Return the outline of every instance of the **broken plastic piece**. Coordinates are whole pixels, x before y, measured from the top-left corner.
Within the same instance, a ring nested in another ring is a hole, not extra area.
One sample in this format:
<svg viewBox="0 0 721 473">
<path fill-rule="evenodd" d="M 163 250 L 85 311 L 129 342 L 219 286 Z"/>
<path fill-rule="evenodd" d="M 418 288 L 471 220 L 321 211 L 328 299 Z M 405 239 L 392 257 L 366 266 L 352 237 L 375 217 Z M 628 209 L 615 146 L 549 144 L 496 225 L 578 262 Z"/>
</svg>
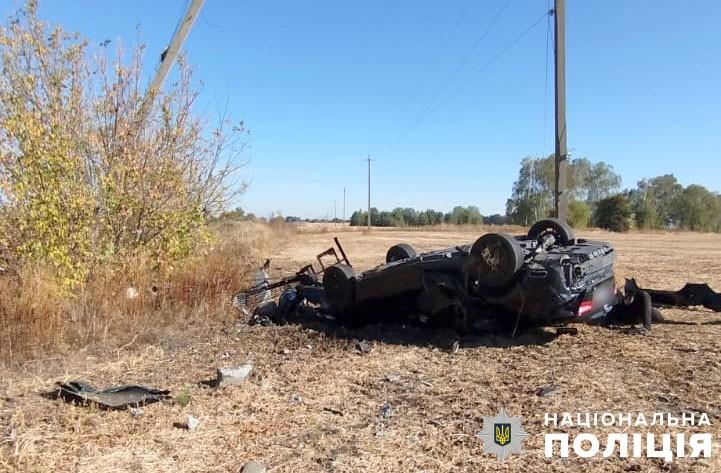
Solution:
<svg viewBox="0 0 721 473">
<path fill-rule="evenodd" d="M 677 291 L 646 289 L 641 289 L 648 292 L 654 305 L 682 307 L 699 306 L 703 306 L 709 309 L 717 312 L 721 312 L 721 294 L 717 293 L 710 288 L 708 284 L 691 283 L 687 283 L 681 290 Z"/>
<path fill-rule="evenodd" d="M 58 382 L 56 390 L 44 394 L 44 396 L 53 399 L 62 399 L 68 402 L 73 402 L 82 405 L 94 404 L 103 409 L 124 409 L 157 402 L 169 398 L 170 391 L 135 385 L 116 386 L 100 390 L 85 382 L 76 380 L 66 383 Z"/>
</svg>

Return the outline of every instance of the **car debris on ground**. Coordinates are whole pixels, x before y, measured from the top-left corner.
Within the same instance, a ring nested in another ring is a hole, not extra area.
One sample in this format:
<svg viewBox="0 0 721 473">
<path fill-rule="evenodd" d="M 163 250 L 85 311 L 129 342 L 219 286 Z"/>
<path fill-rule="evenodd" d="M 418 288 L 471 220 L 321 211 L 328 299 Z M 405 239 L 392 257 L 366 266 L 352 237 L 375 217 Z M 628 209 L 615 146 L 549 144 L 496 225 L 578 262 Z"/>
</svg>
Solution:
<svg viewBox="0 0 721 473">
<path fill-rule="evenodd" d="M 100 390 L 90 384 L 83 381 L 76 380 L 65 383 L 59 381 L 55 390 L 43 394 L 44 397 L 62 400 L 80 405 L 95 405 L 102 409 L 118 410 L 132 408 L 168 399 L 170 398 L 170 391 L 163 390 L 137 385 L 131 385 L 115 386 Z"/>
</svg>

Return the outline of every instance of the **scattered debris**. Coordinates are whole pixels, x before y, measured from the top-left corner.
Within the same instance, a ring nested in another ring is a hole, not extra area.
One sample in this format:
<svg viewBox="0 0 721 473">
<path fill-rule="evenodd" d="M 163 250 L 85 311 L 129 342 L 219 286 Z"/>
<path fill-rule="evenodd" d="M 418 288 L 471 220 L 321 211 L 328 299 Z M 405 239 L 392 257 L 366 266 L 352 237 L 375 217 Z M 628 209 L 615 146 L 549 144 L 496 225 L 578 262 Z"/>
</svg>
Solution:
<svg viewBox="0 0 721 473">
<path fill-rule="evenodd" d="M 553 386 L 549 385 L 548 386 L 544 386 L 537 389 L 536 394 L 541 397 L 546 397 L 552 395 L 556 390 L 557 389 Z"/>
<path fill-rule="evenodd" d="M 254 461 L 249 461 L 241 468 L 240 473 L 266 473 L 266 467 Z"/>
<path fill-rule="evenodd" d="M 196 429 L 200 426 L 200 421 L 192 415 L 188 414 L 185 422 L 175 422 L 173 425 L 174 427 L 191 431 Z"/>
<path fill-rule="evenodd" d="M 361 340 L 356 343 L 356 347 L 359 352 L 365 354 L 366 354 L 370 353 L 373 349 L 373 347 L 371 343 L 366 340 Z"/>
<path fill-rule="evenodd" d="M 380 414 L 381 418 L 386 419 L 390 418 L 393 412 L 393 408 L 390 403 L 387 401 L 382 404 L 380 411 Z"/>
<path fill-rule="evenodd" d="M 61 399 L 65 401 L 85 405 L 92 404 L 104 409 L 124 409 L 152 403 L 171 398 L 168 391 L 136 385 L 129 385 L 117 386 L 99 390 L 88 383 L 78 380 L 66 383 L 58 382 L 55 390 L 42 394 L 45 398 L 54 399 Z"/>
<path fill-rule="evenodd" d="M 243 384 L 251 372 L 253 367 L 251 363 L 246 363 L 234 368 L 219 368 L 216 372 L 216 377 L 208 380 L 201 381 L 200 384 L 206 386 L 214 388 L 220 388 L 228 386 L 237 386 Z"/>
<path fill-rule="evenodd" d="M 262 302 L 256 307 L 248 324 L 252 325 L 271 326 L 275 324 L 273 320 L 278 311 L 278 304 L 272 300 Z"/>
<path fill-rule="evenodd" d="M 144 412 L 142 408 L 140 407 L 130 407 L 129 411 L 132 417 L 139 417 L 143 415 Z"/>
<path fill-rule="evenodd" d="M 299 394 L 294 394 L 291 396 L 290 403 L 293 404 L 298 405 L 303 404 L 304 400 L 303 400 L 302 396 L 298 395 Z"/>
<path fill-rule="evenodd" d="M 386 375 L 385 380 L 388 382 L 395 383 L 399 383 L 401 380 L 401 376 L 396 374 L 392 374 L 390 375 Z"/>
<path fill-rule="evenodd" d="M 459 340 L 455 340 L 451 346 L 450 348 L 450 352 L 454 354 L 458 353 L 458 352 L 460 348 L 460 342 Z"/>
<path fill-rule="evenodd" d="M 702 306 L 717 312 L 721 312 L 721 294 L 715 292 L 708 284 L 688 283 L 681 289 L 677 291 L 646 289 L 639 288 L 634 278 L 630 280 L 637 291 L 646 291 L 650 296 L 654 305 L 674 307 L 685 307 Z"/>
<path fill-rule="evenodd" d="M 126 294 L 126 299 L 131 300 L 137 299 L 139 295 L 139 291 L 134 287 L 130 286 L 126 289 L 125 296 Z"/>
<path fill-rule="evenodd" d="M 323 411 L 331 413 L 337 415 L 342 416 L 345 414 L 341 411 L 330 407 L 325 407 L 324 406 Z"/>
<path fill-rule="evenodd" d="M 217 370 L 218 387 L 231 386 L 236 386 L 244 383 L 246 379 L 250 374 L 252 370 L 252 364 L 246 363 L 235 368 L 221 368 Z"/>
</svg>

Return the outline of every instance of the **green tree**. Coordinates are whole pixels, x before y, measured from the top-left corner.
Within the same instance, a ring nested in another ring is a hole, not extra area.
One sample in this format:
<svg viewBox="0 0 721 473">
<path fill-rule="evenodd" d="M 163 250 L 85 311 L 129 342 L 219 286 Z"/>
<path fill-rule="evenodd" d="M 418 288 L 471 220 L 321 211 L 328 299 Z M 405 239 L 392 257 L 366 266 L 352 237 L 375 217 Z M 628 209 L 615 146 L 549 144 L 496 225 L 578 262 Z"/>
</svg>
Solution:
<svg viewBox="0 0 721 473">
<path fill-rule="evenodd" d="M 629 195 L 637 226 L 648 229 L 666 227 L 675 227 L 680 224 L 682 216 L 679 212 L 679 200 L 684 189 L 672 174 L 668 174 L 637 182 L 637 188 L 629 191 Z"/>
<path fill-rule="evenodd" d="M 507 201 L 506 212 L 512 223 L 524 225 L 529 225 L 533 222 L 551 215 L 553 208 L 553 198 L 555 178 L 555 168 L 554 157 L 551 155 L 545 158 L 535 158 L 527 157 L 522 160 L 518 178 L 514 183 L 511 198 Z M 584 201 L 592 210 L 597 201 L 614 193 L 620 188 L 621 180 L 620 176 L 614 172 L 613 167 L 602 161 L 594 163 L 585 158 L 571 160 L 568 167 L 567 190 L 571 201 Z"/>
<path fill-rule="evenodd" d="M 678 203 L 677 210 L 682 228 L 694 231 L 718 231 L 719 213 L 721 213 L 718 196 L 699 185 L 690 185 L 681 193 Z"/>
<path fill-rule="evenodd" d="M 601 200 L 597 203 L 593 218 L 594 224 L 599 227 L 616 232 L 625 232 L 629 230 L 630 226 L 630 220 L 631 214 L 628 199 L 624 194 L 618 194 Z"/>
<path fill-rule="evenodd" d="M 66 285 L 81 284 L 98 261 L 125 264 L 129 258 L 143 254 L 162 264 L 189 253 L 202 236 L 207 217 L 221 211 L 245 186 L 231 186 L 233 172 L 242 164 L 238 159 L 242 150 L 242 125 L 233 127 L 224 119 L 216 129 L 207 129 L 191 108 L 197 95 L 189 67 L 180 60 L 177 82 L 162 94 L 154 94 L 146 107 L 141 47 L 126 58 L 108 59 L 107 47 L 92 53 L 80 36 L 49 26 L 38 19 L 36 1 L 29 1 L 0 33 L 0 243 L 21 259 L 41 262 L 52 267 Z"/>
</svg>

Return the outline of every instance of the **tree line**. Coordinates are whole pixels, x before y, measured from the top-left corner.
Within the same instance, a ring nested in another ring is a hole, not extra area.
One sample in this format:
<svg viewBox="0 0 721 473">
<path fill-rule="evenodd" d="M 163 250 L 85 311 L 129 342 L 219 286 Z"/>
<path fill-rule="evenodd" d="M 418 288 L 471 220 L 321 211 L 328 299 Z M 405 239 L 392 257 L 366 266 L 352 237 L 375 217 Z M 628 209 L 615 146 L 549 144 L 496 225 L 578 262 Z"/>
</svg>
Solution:
<svg viewBox="0 0 721 473">
<path fill-rule="evenodd" d="M 586 158 L 571 160 L 568 169 L 568 184 L 569 200 L 568 221 L 574 227 L 583 228 L 589 225 L 616 231 L 626 231 L 632 227 L 644 229 L 678 229 L 721 232 L 721 195 L 696 184 L 683 187 L 672 173 L 639 181 L 635 188 L 621 190 L 621 178 L 610 165 L 602 161 L 592 162 Z M 541 218 L 550 216 L 553 207 L 554 159 L 552 155 L 545 158 L 526 158 L 522 160 L 518 178 L 514 183 L 511 197 L 507 202 L 507 216 L 511 223 L 527 225 Z"/>
<path fill-rule="evenodd" d="M 411 208 L 396 208 L 391 211 L 379 211 L 376 207 L 371 208 L 371 217 L 372 225 L 384 227 L 389 226 L 428 226 L 444 224 L 492 224 L 499 225 L 509 222 L 505 216 L 498 214 L 483 216 L 477 206 L 457 206 L 447 213 L 431 209 L 421 211 Z M 350 226 L 362 226 L 367 225 L 368 215 L 367 211 L 357 210 L 350 217 Z"/>
<path fill-rule="evenodd" d="M 721 195 L 695 183 L 686 187 L 679 183 L 674 175 L 670 174 L 644 179 L 638 182 L 635 188 L 621 189 L 622 179 L 611 165 L 602 161 L 594 162 L 585 157 L 569 161 L 567 180 L 567 191 L 569 195 L 568 221 L 575 229 L 591 226 L 617 231 L 626 231 L 631 228 L 650 229 L 683 229 L 687 230 L 721 232 Z M 506 202 L 506 214 L 483 216 L 476 206 L 457 206 L 447 213 L 431 209 L 425 210 L 398 207 L 390 211 L 380 211 L 376 208 L 371 208 L 371 218 L 373 226 L 424 226 L 444 224 L 515 224 L 527 226 L 540 219 L 550 217 L 553 211 L 554 159 L 551 155 L 544 158 L 526 157 L 521 162 L 518 176 L 513 185 L 511 196 Z M 367 211 L 357 210 L 351 215 L 350 226 L 363 226 L 367 224 Z"/>
</svg>

